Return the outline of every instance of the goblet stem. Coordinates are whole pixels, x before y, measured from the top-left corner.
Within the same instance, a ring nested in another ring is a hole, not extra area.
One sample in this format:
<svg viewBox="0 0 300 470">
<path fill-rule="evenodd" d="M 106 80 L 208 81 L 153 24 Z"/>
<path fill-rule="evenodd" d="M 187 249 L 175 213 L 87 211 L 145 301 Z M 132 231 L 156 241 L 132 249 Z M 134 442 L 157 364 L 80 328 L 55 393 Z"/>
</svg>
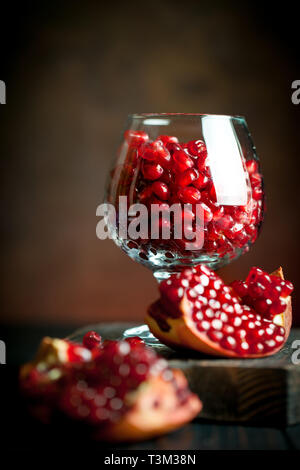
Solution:
<svg viewBox="0 0 300 470">
<path fill-rule="evenodd" d="M 158 271 L 154 271 L 153 274 L 154 277 L 158 282 L 159 283 L 166 279 L 167 279 L 173 274 L 179 274 L 180 272 L 181 271 L 177 271 L 171 270 L 173 271 L 160 270 L 156 270 Z"/>
</svg>

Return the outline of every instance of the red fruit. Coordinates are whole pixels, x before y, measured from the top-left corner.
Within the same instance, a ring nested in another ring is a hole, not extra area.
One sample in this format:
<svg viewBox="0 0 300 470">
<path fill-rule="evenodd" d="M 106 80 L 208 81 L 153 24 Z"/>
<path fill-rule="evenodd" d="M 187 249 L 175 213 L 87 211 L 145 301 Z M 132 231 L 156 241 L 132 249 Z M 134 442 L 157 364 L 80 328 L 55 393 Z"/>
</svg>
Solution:
<svg viewBox="0 0 300 470">
<path fill-rule="evenodd" d="M 193 168 L 194 164 L 193 160 L 182 150 L 176 150 L 173 154 L 173 160 L 175 164 L 177 172 L 183 172 L 188 169 Z"/>
<path fill-rule="evenodd" d="M 213 214 L 210 208 L 205 204 L 201 202 L 200 205 L 202 209 L 203 213 L 204 221 L 205 224 L 209 223 L 213 218 Z"/>
<path fill-rule="evenodd" d="M 129 337 L 124 340 L 126 341 L 131 345 L 129 346 L 133 347 L 137 345 L 145 344 L 143 340 L 139 337 L 137 336 L 133 336 L 135 337 Z"/>
<path fill-rule="evenodd" d="M 175 151 L 179 151 L 182 150 L 182 146 L 178 143 L 172 142 L 170 142 L 165 144 L 167 149 L 172 156 Z"/>
<path fill-rule="evenodd" d="M 257 161 L 252 159 L 253 160 L 248 160 L 246 163 L 246 167 L 248 172 L 250 175 L 257 171 L 258 169 L 258 165 Z"/>
<path fill-rule="evenodd" d="M 142 145 L 139 149 L 139 155 L 144 159 L 148 161 L 155 162 L 160 164 L 164 167 L 166 166 L 168 167 L 171 161 L 171 157 L 169 152 L 164 146 L 162 141 L 158 140 L 152 142 L 148 142 Z"/>
<path fill-rule="evenodd" d="M 187 145 L 188 150 L 190 154 L 196 157 L 206 157 L 207 153 L 207 149 L 205 143 L 201 140 L 195 140 L 193 141 L 189 141 Z"/>
<path fill-rule="evenodd" d="M 147 186 L 140 192 L 139 197 L 139 201 L 144 204 L 145 203 L 147 202 L 152 195 L 153 194 L 152 187 L 153 186 Z"/>
<path fill-rule="evenodd" d="M 142 169 L 143 174 L 146 180 L 154 180 L 158 179 L 162 175 L 164 171 L 161 165 L 157 163 L 146 163 L 148 164 L 143 164 Z"/>
<path fill-rule="evenodd" d="M 173 136 L 164 135 L 160 135 L 158 138 L 158 140 L 162 141 L 164 145 L 171 144 L 169 143 L 173 143 L 177 144 L 179 142 L 177 137 Z"/>
<path fill-rule="evenodd" d="M 199 190 L 196 188 L 189 186 L 188 187 L 180 188 L 178 192 L 178 196 L 181 202 L 193 204 L 198 202 L 201 198 L 201 194 Z"/>
<path fill-rule="evenodd" d="M 146 320 L 152 333 L 164 343 L 170 346 L 190 348 L 213 355 L 233 357 L 259 357 L 266 356 L 276 353 L 283 345 L 289 334 L 291 323 L 291 297 L 285 297 L 285 310 L 281 315 L 274 317 L 273 321 L 263 317 L 244 301 L 252 297 L 248 295 L 243 302 L 235 296 L 232 289 L 225 285 L 222 279 L 204 265 L 200 265 L 190 270 L 185 270 L 178 274 L 171 275 L 169 279 L 162 282 L 159 287 L 161 296 L 159 300 L 150 306 Z M 282 270 L 278 270 L 269 277 L 283 280 Z M 241 291 L 244 286 L 235 283 L 236 287 Z"/>
<path fill-rule="evenodd" d="M 243 281 L 235 280 L 230 284 L 231 286 L 235 292 L 239 297 L 245 297 L 247 294 L 248 296 L 248 285 L 247 283 Z"/>
<path fill-rule="evenodd" d="M 86 333 L 83 338 L 83 346 L 90 350 L 94 350 L 92 349 L 97 348 L 100 346 L 102 338 L 101 337 L 97 332 L 93 331 L 90 331 Z"/>
<path fill-rule="evenodd" d="M 156 181 L 152 184 L 151 188 L 152 192 L 160 199 L 166 201 L 164 200 L 168 200 L 170 193 L 169 189 L 166 183 L 160 182 L 161 181 Z"/>
<path fill-rule="evenodd" d="M 194 186 L 200 190 L 204 189 L 208 185 L 209 181 L 208 175 L 207 177 L 203 172 L 198 172 L 198 178 L 193 182 Z"/>
<path fill-rule="evenodd" d="M 234 224 L 234 220 L 233 219 L 230 215 L 227 214 L 215 221 L 215 224 L 216 228 L 223 231 L 228 230 L 232 228 Z"/>
<path fill-rule="evenodd" d="M 126 165 L 121 166 L 120 182 L 115 195 L 130 194 L 133 200 L 146 204 L 158 204 L 162 201 L 166 201 L 170 205 L 178 202 L 196 204 L 200 201 L 205 204 L 205 235 L 204 246 L 194 247 L 194 252 L 199 251 L 217 254 L 221 257 L 234 258 L 241 252 L 245 252 L 258 236 L 258 231 L 263 215 L 263 200 L 262 177 L 255 159 L 245 162 L 251 187 L 251 193 L 249 188 L 249 201 L 243 206 L 220 205 L 217 201 L 216 191 L 209 167 L 209 157 L 205 143 L 199 139 L 180 144 L 176 136 L 161 135 L 154 141 L 150 141 L 147 135 L 141 135 L 133 134 L 135 138 L 139 135 L 139 144 L 137 153 L 135 148 L 128 151 L 126 158 Z M 167 242 L 160 236 L 158 240 L 148 240 L 148 246 L 141 251 L 141 258 L 147 259 L 149 248 L 157 249 L 159 245 L 164 245 L 163 249 L 168 249 Z M 176 250 L 179 245 L 179 252 L 187 240 L 178 240 L 169 247 Z M 178 221 L 171 221 L 171 237 Z M 154 181 L 153 185 L 148 183 Z"/>
<path fill-rule="evenodd" d="M 186 170 L 178 176 L 177 180 L 177 184 L 182 187 L 188 186 L 194 182 L 195 184 L 195 179 L 196 181 L 199 176 L 199 172 L 195 169 L 194 168 Z"/>
<path fill-rule="evenodd" d="M 234 281 L 231 285 L 234 290 L 242 300 L 255 309 L 256 312 L 271 320 L 285 311 L 289 297 L 293 290 L 293 286 L 291 282 L 284 280 L 281 272 L 270 275 L 259 268 L 253 267 L 250 271 L 245 282 L 241 281 Z"/>
<path fill-rule="evenodd" d="M 189 391 L 185 377 L 181 371 L 169 369 L 166 361 L 158 357 L 154 351 L 147 348 L 140 338 L 135 337 L 122 341 L 104 341 L 101 349 L 101 353 L 92 360 L 75 366 L 71 364 L 55 364 L 55 378 L 60 371 L 64 376 L 56 385 L 55 391 L 50 401 L 45 389 L 41 387 L 41 376 L 38 371 L 44 363 L 39 362 L 39 357 L 32 363 L 23 367 L 21 373 L 21 385 L 26 381 L 29 375 L 32 377 L 32 388 L 27 393 L 33 410 L 40 410 L 41 400 L 48 406 L 48 419 L 53 413 L 72 418 L 73 424 L 77 421 L 85 424 L 85 434 L 89 428 L 93 436 L 102 440 L 117 441 L 132 441 L 150 438 L 178 428 L 195 417 L 201 409 L 202 405 L 198 397 Z M 52 379 L 49 372 L 50 383 L 55 381 L 54 374 Z M 27 372 L 30 365 L 30 374 Z"/>
<path fill-rule="evenodd" d="M 204 172 L 207 171 L 208 163 L 208 158 L 204 156 L 200 156 L 197 160 L 197 167 L 200 172 Z"/>
<path fill-rule="evenodd" d="M 142 131 L 140 131 L 127 130 L 124 134 L 125 139 L 131 147 L 137 147 L 143 143 L 148 141 L 149 137 L 147 133 Z"/>
</svg>

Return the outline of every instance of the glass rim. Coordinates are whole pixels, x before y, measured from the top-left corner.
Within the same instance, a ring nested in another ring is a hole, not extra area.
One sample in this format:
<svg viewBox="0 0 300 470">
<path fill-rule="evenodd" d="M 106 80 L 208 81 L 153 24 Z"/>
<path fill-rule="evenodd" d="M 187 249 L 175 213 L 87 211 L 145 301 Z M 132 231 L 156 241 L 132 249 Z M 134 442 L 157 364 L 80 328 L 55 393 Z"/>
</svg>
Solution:
<svg viewBox="0 0 300 470">
<path fill-rule="evenodd" d="M 212 113 L 132 113 L 128 115 L 128 117 L 134 119 L 154 118 L 160 118 L 160 117 L 164 118 L 168 117 L 173 118 L 179 117 L 177 118 L 189 117 L 193 117 L 197 118 L 209 116 L 214 117 L 221 117 L 233 119 L 239 119 L 245 120 L 245 116 L 239 115 L 214 114 Z"/>
</svg>

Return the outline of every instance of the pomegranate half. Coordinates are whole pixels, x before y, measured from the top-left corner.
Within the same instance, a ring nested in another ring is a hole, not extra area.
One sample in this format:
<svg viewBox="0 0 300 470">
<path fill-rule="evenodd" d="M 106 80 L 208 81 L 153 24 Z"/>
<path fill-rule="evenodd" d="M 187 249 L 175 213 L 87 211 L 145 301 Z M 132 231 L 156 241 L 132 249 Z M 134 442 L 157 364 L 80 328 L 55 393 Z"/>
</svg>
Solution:
<svg viewBox="0 0 300 470">
<path fill-rule="evenodd" d="M 187 382 L 182 372 L 178 370 L 171 370 L 165 360 L 159 357 L 138 338 L 132 338 L 125 341 L 101 341 L 101 337 L 94 332 L 90 332 L 85 335 L 83 343 L 86 347 L 63 340 L 47 338 L 43 340 L 35 360 L 23 366 L 20 373 L 20 381 L 22 390 L 26 396 L 31 410 L 38 419 L 49 422 L 62 417 L 83 424 L 93 437 L 113 442 L 142 440 L 163 434 L 176 429 L 194 418 L 201 410 L 202 404 L 198 397 L 190 392 Z"/>
<path fill-rule="evenodd" d="M 284 280 L 283 273 L 281 268 L 270 275 L 257 268 L 252 268 L 245 282 L 236 280 L 231 286 L 226 286 L 221 278 L 214 272 L 202 264 L 192 269 L 186 269 L 179 274 L 175 274 L 160 284 L 159 288 L 161 297 L 149 307 L 146 320 L 151 332 L 163 343 L 174 348 L 183 347 L 199 351 L 211 355 L 230 357 L 254 358 L 268 356 L 274 354 L 281 349 L 288 337 L 291 327 L 292 311 L 290 295 L 293 289 L 292 283 Z"/>
</svg>

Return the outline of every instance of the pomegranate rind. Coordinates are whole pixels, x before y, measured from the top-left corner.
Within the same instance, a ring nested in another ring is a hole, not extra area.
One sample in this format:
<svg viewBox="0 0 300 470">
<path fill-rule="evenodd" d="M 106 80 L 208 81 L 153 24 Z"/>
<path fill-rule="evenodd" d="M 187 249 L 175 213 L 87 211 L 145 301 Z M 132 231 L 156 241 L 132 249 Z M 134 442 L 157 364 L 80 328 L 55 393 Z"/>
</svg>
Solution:
<svg viewBox="0 0 300 470">
<path fill-rule="evenodd" d="M 218 344 L 210 340 L 208 337 L 197 330 L 191 316 L 191 312 L 189 307 L 189 303 L 185 295 L 179 305 L 180 316 L 174 318 L 169 315 L 162 306 L 159 300 L 150 305 L 145 320 L 152 334 L 160 340 L 163 344 L 176 349 L 180 348 L 191 349 L 210 355 L 221 357 L 238 358 L 246 359 L 249 358 L 259 358 L 273 355 L 281 350 L 289 336 L 292 322 L 292 307 L 291 296 L 286 298 L 286 310 L 281 314 L 276 316 L 273 321 L 276 324 L 285 328 L 285 339 L 283 344 L 272 350 L 259 354 L 243 354 L 242 356 L 236 352 L 225 349 Z M 164 331 L 160 328 L 159 323 L 156 319 L 157 316 L 162 318 L 165 324 L 169 326 L 168 330 Z M 280 267 L 272 273 L 284 280 L 283 269 Z"/>
<path fill-rule="evenodd" d="M 286 303 L 286 308 L 284 312 L 280 314 L 275 316 L 273 320 L 274 323 L 285 328 L 285 342 L 286 342 L 289 336 L 292 324 L 292 301 L 291 296 L 289 296 L 285 299 Z M 279 277 L 283 280 L 285 279 L 284 276 L 282 267 L 280 266 L 278 269 L 271 273 L 271 274 Z"/>
<path fill-rule="evenodd" d="M 127 398 L 133 403 L 131 409 L 116 423 L 104 427 L 96 431 L 94 435 L 95 438 L 111 442 L 134 442 L 153 438 L 170 432 L 176 430 L 196 417 L 200 412 L 202 408 L 202 403 L 196 395 L 190 392 L 186 400 L 181 404 L 176 394 L 176 388 L 175 383 L 163 380 L 161 377 L 153 377 L 143 384 Z M 179 370 L 173 370 L 174 381 L 182 388 L 188 388 L 186 379 L 183 373 Z M 159 404 L 157 407 L 153 407 L 153 403 L 157 400 Z"/>
<path fill-rule="evenodd" d="M 106 421 L 92 424 L 89 429 L 94 438 L 112 442 L 138 441 L 162 435 L 178 428 L 195 418 L 202 409 L 202 404 L 198 397 L 190 391 L 185 377 L 180 370 L 168 368 L 157 374 L 151 375 L 136 388 L 128 391 L 123 399 L 125 404 L 125 411 L 116 422 Z M 42 341 L 35 359 L 21 368 L 20 373 L 20 381 L 21 389 L 28 398 L 28 408 L 32 415 L 40 421 L 46 423 L 50 423 L 60 415 L 53 413 L 59 409 L 60 398 L 67 382 L 60 380 L 66 372 L 72 373 L 72 368 L 78 366 L 70 361 L 68 351 L 69 343 L 64 340 L 46 337 Z M 73 378 L 71 374 L 65 378 Z M 55 371 L 55 376 L 51 373 Z"/>
</svg>

